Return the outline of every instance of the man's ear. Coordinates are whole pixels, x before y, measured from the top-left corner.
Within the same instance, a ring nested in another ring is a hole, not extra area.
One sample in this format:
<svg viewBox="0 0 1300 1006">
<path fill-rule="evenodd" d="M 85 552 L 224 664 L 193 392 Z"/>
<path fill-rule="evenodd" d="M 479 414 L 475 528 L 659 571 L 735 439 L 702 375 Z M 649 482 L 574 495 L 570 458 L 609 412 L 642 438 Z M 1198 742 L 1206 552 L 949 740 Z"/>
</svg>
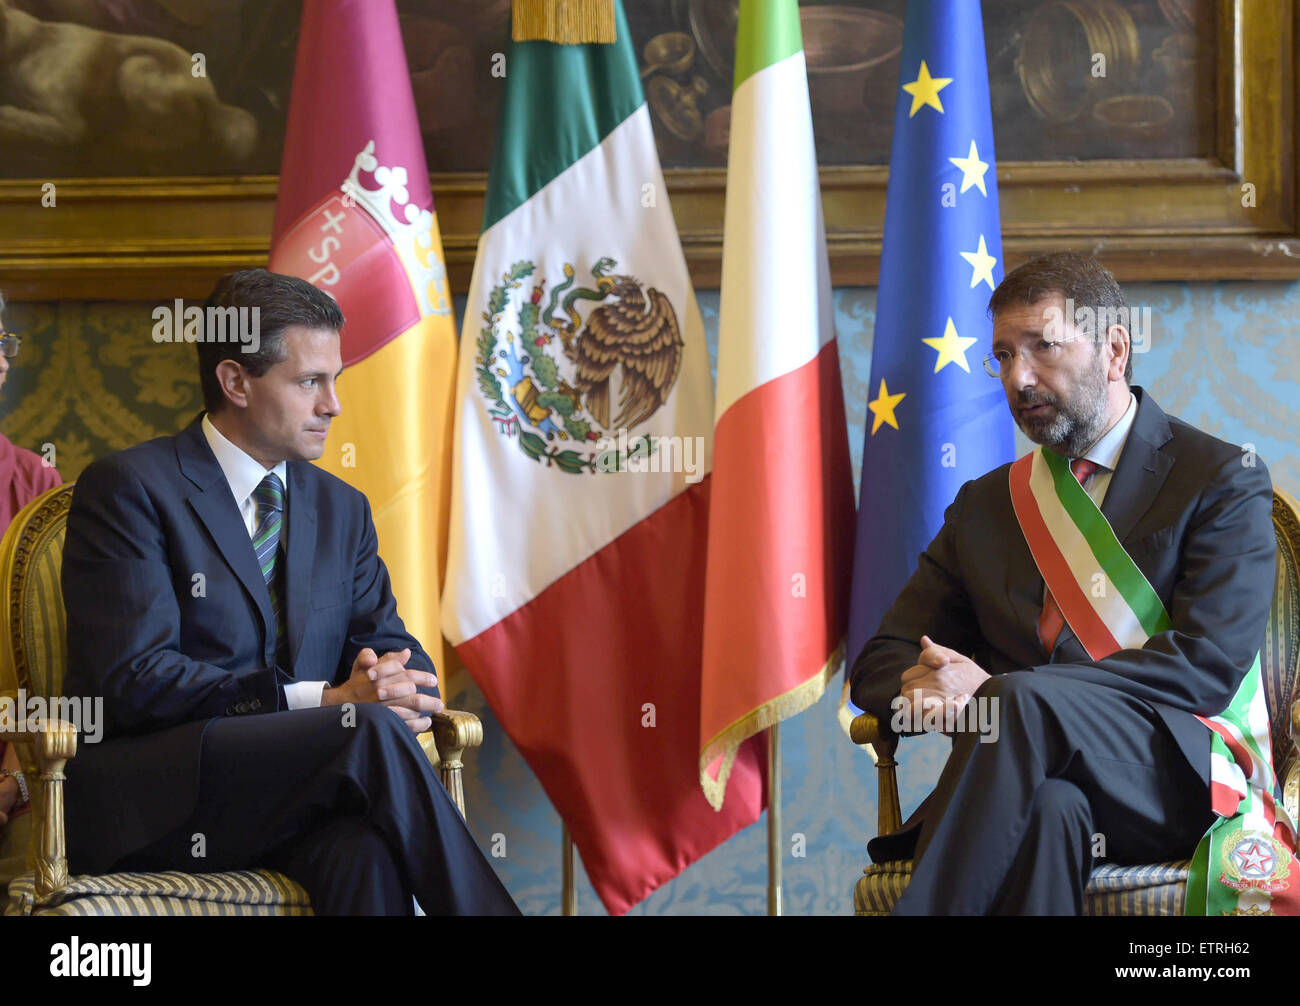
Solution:
<svg viewBox="0 0 1300 1006">
<path fill-rule="evenodd" d="M 219 384 L 226 399 L 239 408 L 246 408 L 248 404 L 247 395 L 250 376 L 243 366 L 231 359 L 224 359 L 216 366 L 215 371 Z"/>
<path fill-rule="evenodd" d="M 1107 376 L 1109 380 L 1116 381 L 1123 380 L 1125 368 L 1132 350 L 1130 334 L 1125 326 L 1118 324 L 1113 324 L 1106 330 L 1107 340 L 1113 354 L 1107 368 Z"/>
</svg>

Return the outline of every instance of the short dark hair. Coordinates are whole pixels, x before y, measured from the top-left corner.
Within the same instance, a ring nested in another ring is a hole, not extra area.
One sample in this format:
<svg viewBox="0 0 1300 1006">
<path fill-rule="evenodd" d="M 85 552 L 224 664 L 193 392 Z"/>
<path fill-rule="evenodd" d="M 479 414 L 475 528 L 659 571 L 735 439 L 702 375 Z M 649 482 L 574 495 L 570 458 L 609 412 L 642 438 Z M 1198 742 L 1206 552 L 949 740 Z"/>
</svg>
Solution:
<svg viewBox="0 0 1300 1006">
<path fill-rule="evenodd" d="M 1089 307 L 1101 317 L 1103 312 L 1122 312 L 1126 320 L 1129 314 L 1126 297 L 1112 273 L 1101 264 L 1095 256 L 1066 251 L 1043 255 L 1024 263 L 1005 276 L 991 296 L 988 305 L 988 316 L 993 319 L 1004 308 L 1010 305 L 1031 305 L 1056 293 L 1077 305 Z M 1126 384 L 1132 381 L 1132 340 L 1124 373 Z M 1100 352 L 1100 339 L 1097 343 Z"/>
<path fill-rule="evenodd" d="M 205 303 L 205 312 L 211 308 L 258 308 L 260 320 L 258 349 L 254 353 L 232 352 L 229 343 L 199 339 L 196 343 L 199 369 L 205 408 L 210 412 L 216 412 L 224 405 L 225 397 L 216 374 L 216 367 L 224 360 L 232 358 L 257 378 L 264 375 L 270 367 L 286 359 L 282 335 L 287 327 L 299 325 L 307 328 L 341 330 L 345 320 L 337 302 L 328 294 L 303 279 L 257 268 L 232 272 L 222 277 Z"/>
</svg>

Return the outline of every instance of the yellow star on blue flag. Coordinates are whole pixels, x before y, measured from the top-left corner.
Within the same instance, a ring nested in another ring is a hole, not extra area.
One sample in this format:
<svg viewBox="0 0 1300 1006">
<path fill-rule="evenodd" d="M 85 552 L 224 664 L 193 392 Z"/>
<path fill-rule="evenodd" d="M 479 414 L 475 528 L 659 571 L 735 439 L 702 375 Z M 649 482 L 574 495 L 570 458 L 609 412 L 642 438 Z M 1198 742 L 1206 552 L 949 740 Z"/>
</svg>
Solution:
<svg viewBox="0 0 1300 1006">
<path fill-rule="evenodd" d="M 984 176 L 990 164 L 979 160 L 976 142 L 971 140 L 969 153 L 966 158 L 949 157 L 949 161 L 963 172 L 963 176 L 960 193 L 964 193 L 973 186 L 978 188 L 983 195 L 987 197 L 987 192 L 984 181 Z"/>
<path fill-rule="evenodd" d="M 915 115 L 922 106 L 932 107 L 940 113 L 944 112 L 939 96 L 941 90 L 952 83 L 953 78 L 936 78 L 931 76 L 925 60 L 921 59 L 917 80 L 902 85 L 903 90 L 912 96 L 909 118 Z"/>
<path fill-rule="evenodd" d="M 899 426 L 894 413 L 895 408 L 907 394 L 901 393 L 891 395 L 888 391 L 884 378 L 880 380 L 880 389 L 878 397 L 873 401 L 868 402 L 868 407 L 875 417 L 871 432 L 873 436 L 884 422 L 898 430 Z"/>
<path fill-rule="evenodd" d="M 984 235 L 980 234 L 978 241 L 978 246 L 975 252 L 960 252 L 961 256 L 971 265 L 973 270 L 970 285 L 972 289 L 981 282 L 986 282 L 991 292 L 995 287 L 992 271 L 997 262 L 997 258 L 989 254 L 986 245 Z"/>
<path fill-rule="evenodd" d="M 960 337 L 950 316 L 947 320 L 942 338 L 924 338 L 923 343 L 938 351 L 938 357 L 935 364 L 934 373 L 938 372 L 949 363 L 955 363 L 968 373 L 972 372 L 965 357 L 965 351 L 979 340 L 973 337 Z"/>
</svg>

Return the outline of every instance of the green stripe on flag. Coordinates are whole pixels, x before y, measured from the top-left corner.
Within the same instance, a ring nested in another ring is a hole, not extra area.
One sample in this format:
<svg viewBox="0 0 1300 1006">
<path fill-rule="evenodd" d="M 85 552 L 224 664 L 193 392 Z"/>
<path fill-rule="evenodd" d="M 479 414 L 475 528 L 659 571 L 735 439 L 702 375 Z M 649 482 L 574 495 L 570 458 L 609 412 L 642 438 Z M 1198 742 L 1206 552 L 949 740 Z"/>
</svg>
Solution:
<svg viewBox="0 0 1300 1006">
<path fill-rule="evenodd" d="M 1131 609 L 1148 637 L 1171 628 L 1168 616 L 1159 597 L 1115 536 L 1112 528 L 1070 470 L 1068 461 L 1051 451 L 1042 450 L 1042 455 L 1052 476 L 1057 495 L 1070 518 L 1082 533 L 1095 559 Z"/>
<path fill-rule="evenodd" d="M 733 93 L 753 74 L 802 50 L 801 28 L 797 0 L 741 0 L 738 27 Z"/>
<path fill-rule="evenodd" d="M 639 71 L 621 3 L 615 0 L 618 40 L 612 44 L 563 45 L 539 41 L 512 44 L 506 60 L 504 88 L 484 210 L 484 231 L 522 204 L 595 147 L 644 103 Z"/>
</svg>

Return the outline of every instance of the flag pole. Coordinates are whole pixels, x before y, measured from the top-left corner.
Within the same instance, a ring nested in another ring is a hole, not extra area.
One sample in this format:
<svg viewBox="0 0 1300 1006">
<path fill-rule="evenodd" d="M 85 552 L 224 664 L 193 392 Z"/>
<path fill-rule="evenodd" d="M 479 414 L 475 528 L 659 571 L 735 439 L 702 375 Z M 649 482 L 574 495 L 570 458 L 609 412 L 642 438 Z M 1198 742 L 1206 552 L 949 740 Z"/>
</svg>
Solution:
<svg viewBox="0 0 1300 1006">
<path fill-rule="evenodd" d="M 566 824 L 562 824 L 562 916 L 577 916 L 577 899 L 575 885 L 575 871 L 574 848 L 571 835 Z"/>
<path fill-rule="evenodd" d="M 782 916 L 782 897 L 781 792 L 781 762 L 779 724 L 773 724 L 768 731 L 768 881 L 768 916 Z"/>
</svg>

